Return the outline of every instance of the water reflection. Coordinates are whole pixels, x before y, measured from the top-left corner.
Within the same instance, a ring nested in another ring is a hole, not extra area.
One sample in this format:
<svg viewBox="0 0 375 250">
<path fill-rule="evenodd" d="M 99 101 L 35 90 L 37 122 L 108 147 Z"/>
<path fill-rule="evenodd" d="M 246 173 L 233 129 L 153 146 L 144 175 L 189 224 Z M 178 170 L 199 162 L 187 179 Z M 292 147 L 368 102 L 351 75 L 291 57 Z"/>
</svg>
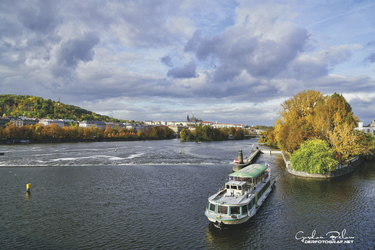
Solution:
<svg viewBox="0 0 375 250">
<path fill-rule="evenodd" d="M 205 241 L 210 249 L 240 249 L 244 247 L 252 236 L 249 232 L 251 228 L 252 218 L 249 221 L 243 224 L 235 226 L 229 227 L 225 227 L 221 229 L 217 228 L 211 223 L 209 223 L 205 230 Z"/>
<path fill-rule="evenodd" d="M 31 195 L 30 192 L 26 192 L 25 196 L 25 200 L 28 201 L 29 201 L 30 195 Z"/>
</svg>

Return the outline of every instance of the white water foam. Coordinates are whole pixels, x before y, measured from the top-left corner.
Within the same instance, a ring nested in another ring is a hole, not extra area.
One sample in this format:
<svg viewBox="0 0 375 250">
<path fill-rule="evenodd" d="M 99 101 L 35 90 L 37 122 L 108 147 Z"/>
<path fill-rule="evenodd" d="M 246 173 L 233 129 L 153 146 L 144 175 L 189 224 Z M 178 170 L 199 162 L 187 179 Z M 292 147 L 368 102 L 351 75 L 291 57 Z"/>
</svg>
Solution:
<svg viewBox="0 0 375 250">
<path fill-rule="evenodd" d="M 143 153 L 139 153 L 137 154 L 133 154 L 126 158 L 127 159 L 131 159 L 135 158 L 140 157 L 145 154 Z"/>
</svg>

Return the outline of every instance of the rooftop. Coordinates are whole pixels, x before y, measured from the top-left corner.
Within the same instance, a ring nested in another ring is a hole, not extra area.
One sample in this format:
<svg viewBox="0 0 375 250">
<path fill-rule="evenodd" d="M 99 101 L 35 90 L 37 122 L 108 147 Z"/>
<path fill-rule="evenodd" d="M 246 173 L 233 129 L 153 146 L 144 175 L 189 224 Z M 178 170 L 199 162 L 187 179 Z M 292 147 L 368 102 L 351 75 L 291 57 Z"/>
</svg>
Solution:
<svg viewBox="0 0 375 250">
<path fill-rule="evenodd" d="M 241 177 L 250 178 L 254 178 L 261 174 L 261 173 L 267 169 L 267 166 L 260 164 L 252 164 L 240 170 L 229 175 L 229 176 L 234 177 Z"/>
</svg>

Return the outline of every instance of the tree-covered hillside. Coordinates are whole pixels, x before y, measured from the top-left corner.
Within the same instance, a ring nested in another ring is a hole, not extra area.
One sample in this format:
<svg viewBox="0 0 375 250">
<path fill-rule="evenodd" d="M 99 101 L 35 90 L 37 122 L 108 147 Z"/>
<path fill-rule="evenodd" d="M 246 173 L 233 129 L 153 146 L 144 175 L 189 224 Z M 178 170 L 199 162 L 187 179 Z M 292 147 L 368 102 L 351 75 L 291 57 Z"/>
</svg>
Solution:
<svg viewBox="0 0 375 250">
<path fill-rule="evenodd" d="M 120 121 L 120 120 L 112 118 L 89 111 L 76 106 L 64 104 L 59 102 L 53 101 L 50 99 L 44 99 L 40 97 L 31 96 L 27 95 L 0 95 L 0 115 L 5 116 L 11 117 L 15 117 L 22 116 L 32 118 L 64 119 L 69 119 L 78 121 L 87 120 L 109 121 L 116 122 Z"/>
</svg>

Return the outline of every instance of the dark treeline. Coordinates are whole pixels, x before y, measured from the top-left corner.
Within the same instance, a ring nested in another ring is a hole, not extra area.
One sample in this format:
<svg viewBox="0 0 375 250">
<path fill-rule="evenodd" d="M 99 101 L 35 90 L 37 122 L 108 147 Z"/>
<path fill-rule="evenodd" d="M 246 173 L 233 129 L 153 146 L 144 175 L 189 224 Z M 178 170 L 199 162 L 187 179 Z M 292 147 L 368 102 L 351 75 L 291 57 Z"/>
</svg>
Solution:
<svg viewBox="0 0 375 250">
<path fill-rule="evenodd" d="M 35 125 L 29 125 L 18 127 L 9 122 L 5 128 L 0 128 L 0 135 L 2 143 L 22 141 L 23 140 L 28 140 L 31 142 L 45 142 L 52 141 L 50 142 L 69 141 L 82 141 L 101 140 L 105 139 L 112 140 L 131 140 L 154 139 L 169 139 L 174 138 L 174 131 L 167 127 L 155 126 L 147 131 L 139 131 L 137 132 L 133 129 L 128 129 L 123 128 L 119 130 L 108 126 L 105 130 L 93 126 L 89 128 L 83 128 L 78 126 L 66 127 L 61 127 L 55 124 L 52 124 L 48 126 L 44 126 L 39 123 Z"/>
<path fill-rule="evenodd" d="M 180 134 L 181 140 L 182 141 L 219 141 L 226 140 L 231 137 L 236 140 L 238 140 L 245 139 L 245 135 L 249 135 L 249 131 L 244 129 L 231 127 L 232 128 L 212 128 L 212 127 L 208 125 L 202 126 L 201 124 L 197 126 L 196 125 L 195 130 L 191 131 L 188 129 L 183 129 Z"/>
</svg>

